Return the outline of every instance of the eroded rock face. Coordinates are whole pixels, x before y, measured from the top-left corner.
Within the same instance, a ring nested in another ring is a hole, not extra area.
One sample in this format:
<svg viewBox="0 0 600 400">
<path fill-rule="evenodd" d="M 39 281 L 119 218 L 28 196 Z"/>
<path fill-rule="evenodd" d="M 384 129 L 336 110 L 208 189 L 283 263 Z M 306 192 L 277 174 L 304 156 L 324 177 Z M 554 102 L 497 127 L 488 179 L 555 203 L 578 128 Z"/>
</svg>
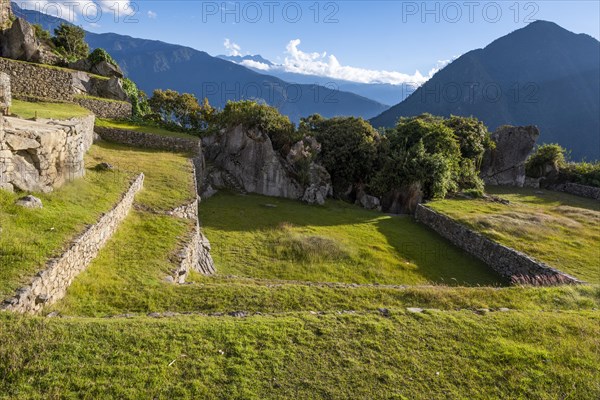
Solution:
<svg viewBox="0 0 600 400">
<path fill-rule="evenodd" d="M 502 127 L 492 134 L 491 138 L 496 144 L 496 148 L 485 153 L 483 160 L 481 170 L 481 176 L 486 184 L 497 185 L 514 186 L 523 187 L 526 178 L 525 169 L 525 163 L 529 155 L 533 149 L 540 134 L 538 128 L 534 126 L 518 127 L 512 127 Z"/>
<path fill-rule="evenodd" d="M 22 18 L 18 18 L 12 23 L 11 27 L 5 30 L 0 33 L 0 56 L 7 58 L 37 63 L 52 64 L 56 64 L 60 61 L 60 57 L 56 56 L 50 49 L 36 38 L 33 26 Z"/>
<path fill-rule="evenodd" d="M 92 144 L 93 138 L 93 116 L 69 121 L 32 121 L 13 118 L 2 118 L 2 126 L 0 126 L 0 180 L 2 188 L 9 190 L 17 189 L 30 192 L 48 192 L 68 181 L 84 176 L 84 155 Z"/>
<path fill-rule="evenodd" d="M 323 204 L 326 197 L 331 196 L 331 179 L 328 172 L 322 167 L 314 163 L 308 164 L 306 184 L 301 184 L 298 180 L 298 173 L 293 164 L 312 156 L 310 148 L 317 144 L 302 141 L 294 145 L 287 158 L 282 157 L 279 153 L 274 150 L 270 139 L 267 134 L 254 130 L 246 130 L 241 125 L 235 128 L 203 139 L 203 145 L 205 157 L 212 166 L 207 172 L 208 178 L 206 184 L 216 188 L 226 187 L 242 192 L 255 193 L 270 196 L 294 199 L 300 199 L 312 204 Z"/>
</svg>

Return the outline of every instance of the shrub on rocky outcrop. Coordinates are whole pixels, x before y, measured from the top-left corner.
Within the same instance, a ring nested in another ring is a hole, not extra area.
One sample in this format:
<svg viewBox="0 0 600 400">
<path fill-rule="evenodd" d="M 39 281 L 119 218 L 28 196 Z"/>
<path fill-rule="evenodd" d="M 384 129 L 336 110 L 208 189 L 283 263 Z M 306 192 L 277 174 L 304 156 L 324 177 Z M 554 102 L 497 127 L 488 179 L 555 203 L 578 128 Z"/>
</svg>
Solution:
<svg viewBox="0 0 600 400">
<path fill-rule="evenodd" d="M 293 144 L 303 137 L 296 132 L 295 128 L 287 116 L 281 115 L 276 108 L 253 101 L 241 101 L 235 102 L 229 101 L 223 110 L 217 117 L 217 123 L 219 127 L 229 129 L 241 125 L 246 129 L 250 130 L 255 129 L 267 134 L 273 143 L 273 148 L 283 155 L 287 154 Z"/>
<path fill-rule="evenodd" d="M 552 172 L 557 173 L 566 166 L 566 150 L 558 144 L 543 144 L 537 148 L 533 154 L 529 157 L 526 163 L 526 170 L 527 176 L 535 178 L 540 178 Z"/>
<path fill-rule="evenodd" d="M 76 61 L 85 58 L 89 55 L 89 46 L 85 40 L 85 31 L 80 27 L 73 25 L 63 23 L 55 29 L 54 32 L 53 42 L 56 47 L 57 52 L 62 56 L 69 61 Z"/>
</svg>

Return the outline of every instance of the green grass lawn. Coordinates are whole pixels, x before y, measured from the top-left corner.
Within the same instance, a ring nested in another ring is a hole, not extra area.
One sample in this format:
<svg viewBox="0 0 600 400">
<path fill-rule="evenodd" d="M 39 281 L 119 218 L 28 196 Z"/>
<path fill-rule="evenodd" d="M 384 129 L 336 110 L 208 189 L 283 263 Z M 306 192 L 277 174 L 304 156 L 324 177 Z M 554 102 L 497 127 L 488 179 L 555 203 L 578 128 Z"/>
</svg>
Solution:
<svg viewBox="0 0 600 400">
<path fill-rule="evenodd" d="M 563 193 L 534 189 L 528 189 L 489 187 L 488 192 L 511 201 L 509 206 L 482 200 L 451 199 L 431 202 L 427 205 L 436 210 L 444 213 L 495 240 L 503 244 L 516 249 L 536 258 L 560 270 L 591 283 L 600 283 L 600 202 Z"/>
<path fill-rule="evenodd" d="M 600 397 L 600 360 L 599 356 L 600 318 L 597 312 L 501 312 L 478 315 L 470 311 L 430 311 L 419 315 L 393 309 L 387 318 L 376 312 L 369 313 L 312 315 L 308 313 L 254 316 L 248 318 L 183 316 L 165 319 L 136 318 L 130 319 L 50 319 L 0 315 L 0 399 L 62 398 L 131 399 L 280 399 L 284 398 L 365 399 L 596 399 Z"/>
<path fill-rule="evenodd" d="M 201 217 L 204 231 L 213 245 L 213 254 L 219 274 L 258 278 L 328 282 L 403 284 L 443 283 L 449 285 L 496 285 L 501 283 L 500 278 L 482 263 L 453 246 L 433 232 L 416 223 L 412 218 L 391 216 L 365 210 L 342 202 L 330 201 L 323 207 L 309 206 L 295 201 L 251 195 L 245 196 L 220 193 L 201 204 Z"/>
<path fill-rule="evenodd" d="M 35 194 L 43 201 L 44 209 L 34 210 L 24 209 L 15 205 L 16 200 L 24 195 L 0 191 L 0 225 L 2 229 L 0 236 L 0 300 L 14 294 L 15 290 L 27 282 L 37 272 L 42 269 L 46 261 L 51 257 L 60 255 L 64 246 L 78 233 L 83 231 L 87 224 L 95 223 L 103 212 L 108 211 L 119 199 L 121 194 L 126 190 L 133 175 L 119 171 L 97 172 L 90 168 L 96 165 L 92 156 L 85 159 L 87 168 L 85 177 L 71 182 L 49 194 Z"/>
<path fill-rule="evenodd" d="M 96 126 L 101 127 L 120 129 L 125 130 L 159 135 L 164 136 L 180 138 L 193 139 L 200 140 L 197 136 L 190 135 L 182 132 L 177 132 L 153 126 L 136 124 L 128 121 L 124 121 L 109 119 L 96 119 Z"/>
<path fill-rule="evenodd" d="M 142 149 L 104 142 L 98 142 L 90 156 L 99 162 L 106 161 L 122 170 L 144 172 L 146 177 L 143 191 L 138 194 L 136 201 L 140 206 L 152 209 L 156 211 L 166 211 L 191 202 L 196 196 L 194 192 L 194 177 L 192 173 L 192 166 L 188 155 L 155 150 Z"/>
<path fill-rule="evenodd" d="M 28 102 L 17 100 L 13 100 L 10 110 L 11 114 L 25 119 L 40 118 L 63 120 L 90 115 L 90 111 L 78 105 L 70 103 L 57 103 L 35 102 Z"/>
</svg>

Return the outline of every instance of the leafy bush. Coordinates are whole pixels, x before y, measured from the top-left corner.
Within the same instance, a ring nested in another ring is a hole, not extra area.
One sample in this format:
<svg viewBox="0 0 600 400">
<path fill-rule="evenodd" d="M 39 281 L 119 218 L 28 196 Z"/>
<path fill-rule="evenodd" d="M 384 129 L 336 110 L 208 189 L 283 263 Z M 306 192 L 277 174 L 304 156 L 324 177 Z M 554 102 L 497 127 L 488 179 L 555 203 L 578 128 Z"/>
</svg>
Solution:
<svg viewBox="0 0 600 400">
<path fill-rule="evenodd" d="M 149 114 L 151 111 L 146 94 L 138 89 L 136 84 L 131 80 L 125 77 L 122 81 L 122 86 L 125 92 L 128 96 L 131 102 L 132 106 L 132 117 L 142 117 Z"/>
<path fill-rule="evenodd" d="M 587 162 L 573 163 L 568 163 L 564 169 L 564 175 L 568 181 L 589 186 L 600 187 L 600 160 L 592 163 Z"/>
<path fill-rule="evenodd" d="M 116 67 L 119 67 L 118 63 L 117 63 L 107 51 L 101 48 L 96 48 L 93 52 L 89 54 L 88 59 L 90 61 L 92 65 L 95 65 L 103 61 L 105 61 L 112 65 Z"/>
<path fill-rule="evenodd" d="M 61 23 L 61 25 L 54 30 L 54 37 L 51 39 L 56 47 L 56 52 L 69 61 L 76 61 L 80 59 L 85 58 L 89 55 L 89 46 L 85 40 L 85 31 L 80 27 L 71 24 Z"/>
<path fill-rule="evenodd" d="M 276 151 L 286 154 L 292 145 L 302 138 L 295 129 L 294 125 L 290 121 L 288 117 L 281 115 L 276 108 L 263 104 L 247 100 L 235 102 L 229 101 L 221 113 L 216 117 L 216 121 L 219 127 L 228 129 L 240 125 L 247 129 L 257 129 L 267 134 L 270 138 Z"/>
<path fill-rule="evenodd" d="M 526 175 L 533 178 L 539 178 L 545 176 L 548 170 L 559 171 L 566 166 L 566 150 L 558 144 L 545 144 L 538 146 L 535 151 L 528 159 L 526 163 Z"/>
<path fill-rule="evenodd" d="M 345 117 L 340 117 L 329 119 L 325 119 L 319 115 L 314 115 L 301 120 L 299 132 L 303 135 L 313 135 L 321 145 L 321 152 L 319 156 L 319 160 L 331 175 L 334 188 L 334 194 L 339 198 L 352 184 L 366 184 L 371 178 L 377 163 L 377 150 L 380 137 L 377 131 L 367 122 L 361 118 Z"/>
</svg>

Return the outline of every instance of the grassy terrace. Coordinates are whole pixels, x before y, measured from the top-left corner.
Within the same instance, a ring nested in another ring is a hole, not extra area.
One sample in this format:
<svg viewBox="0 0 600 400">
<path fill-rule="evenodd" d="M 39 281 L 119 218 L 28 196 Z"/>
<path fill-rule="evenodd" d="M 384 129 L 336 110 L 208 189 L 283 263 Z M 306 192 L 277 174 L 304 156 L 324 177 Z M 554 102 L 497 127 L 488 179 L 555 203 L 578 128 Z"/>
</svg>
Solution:
<svg viewBox="0 0 600 400">
<path fill-rule="evenodd" d="M 341 202 L 329 201 L 325 207 L 312 207 L 293 201 L 256 196 L 242 196 L 220 193 L 201 204 L 204 230 L 210 241 L 219 244 L 213 254 L 221 274 L 258 278 L 330 282 L 396 284 L 414 284 L 441 283 L 449 285 L 493 285 L 501 283 L 498 277 L 483 264 L 453 246 L 435 234 L 407 217 L 388 216 Z"/>
<path fill-rule="evenodd" d="M 541 190 L 492 187 L 487 192 L 509 200 L 512 204 L 506 205 L 480 200 L 463 200 L 455 199 L 431 202 L 429 206 L 436 210 L 444 213 L 499 242 L 528 254 L 558 269 L 591 283 L 600 283 L 600 206 L 599 202 L 562 193 Z"/>
<path fill-rule="evenodd" d="M 108 119 L 97 119 L 96 126 L 101 127 L 118 129 L 139 132 L 179 138 L 194 139 L 198 140 L 199 137 L 180 132 L 176 132 L 161 128 L 153 126 L 136 124 L 131 122 Z"/>
<path fill-rule="evenodd" d="M 91 114 L 90 111 L 78 105 L 69 103 L 57 103 L 35 102 L 28 102 L 17 100 L 13 100 L 10 112 L 14 115 L 26 119 L 31 119 L 35 117 L 61 120 L 84 116 Z"/>
<path fill-rule="evenodd" d="M 0 191 L 0 225 L 2 229 L 0 236 L 0 300 L 13 294 L 17 288 L 28 282 L 30 278 L 44 266 L 47 259 L 60 254 L 64 246 L 78 233 L 83 231 L 87 224 L 95 223 L 103 212 L 107 211 L 115 204 L 126 189 L 133 175 L 125 172 L 97 172 L 90 168 L 96 165 L 92 152 L 86 159 L 86 176 L 70 183 L 50 194 L 36 194 L 43 202 L 44 208 L 40 210 L 28 210 L 15 205 L 15 201 L 23 195 Z"/>
<path fill-rule="evenodd" d="M 193 398 L 274 399 L 278 398 L 427 399 L 436 398 L 503 399 L 597 399 L 600 395 L 600 363 L 598 359 L 598 338 L 600 334 L 600 317 L 597 312 L 501 312 L 478 315 L 470 311 L 434 311 L 418 314 L 392 309 L 386 317 L 377 312 L 366 313 L 314 315 L 303 313 L 274 316 L 265 315 L 239 319 L 228 317 L 181 317 L 158 320 L 147 318 L 119 319 L 47 319 L 0 315 L 0 399 L 35 398 L 153 398 L 158 399 Z"/>
</svg>

